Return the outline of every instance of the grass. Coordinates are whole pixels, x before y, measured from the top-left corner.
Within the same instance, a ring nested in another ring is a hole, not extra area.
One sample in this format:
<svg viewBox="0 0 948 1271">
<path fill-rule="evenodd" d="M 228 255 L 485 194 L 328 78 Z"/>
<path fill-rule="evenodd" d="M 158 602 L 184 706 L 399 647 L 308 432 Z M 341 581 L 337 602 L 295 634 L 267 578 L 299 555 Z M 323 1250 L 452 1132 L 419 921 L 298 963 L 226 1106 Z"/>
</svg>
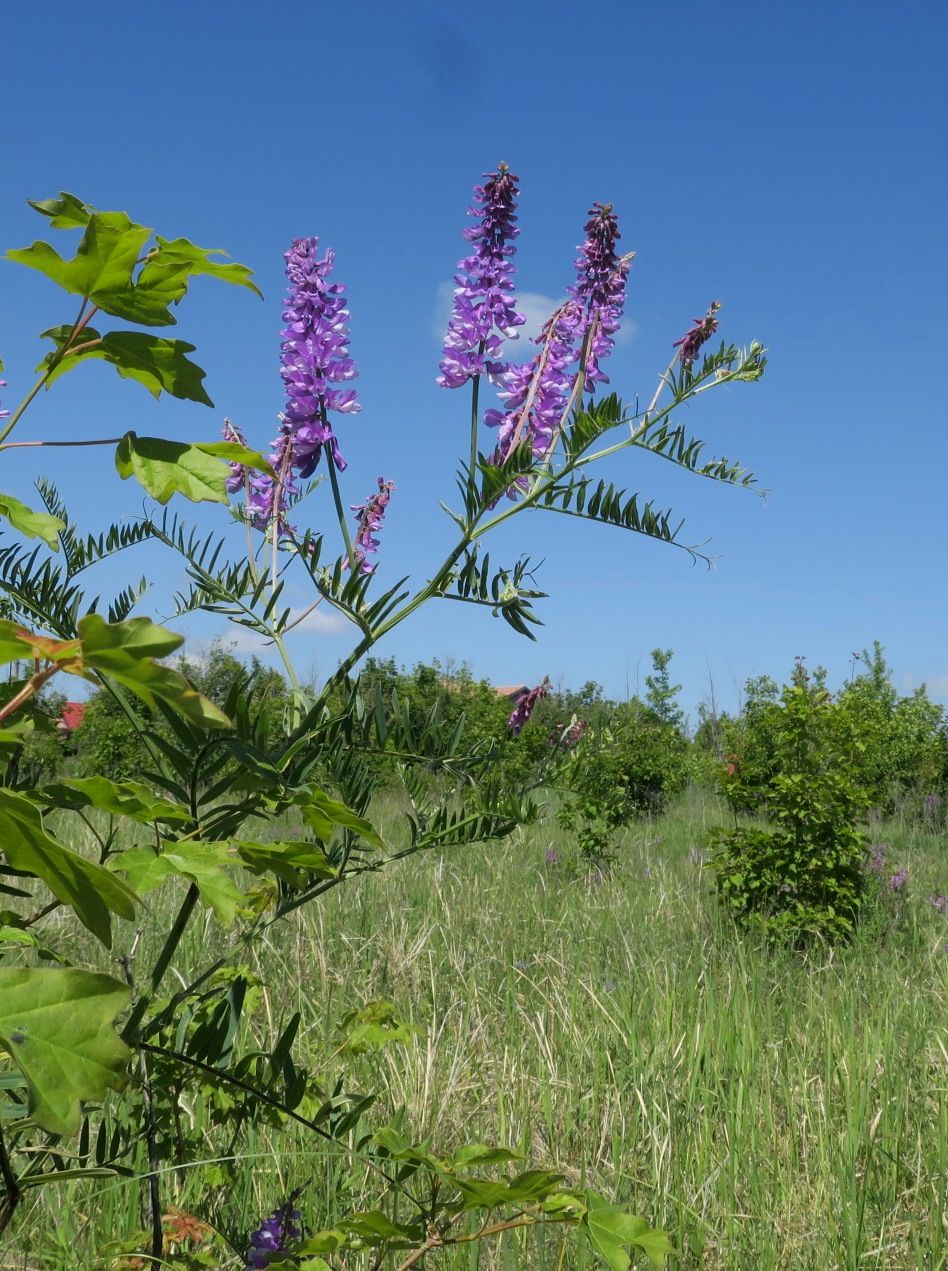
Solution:
<svg viewBox="0 0 948 1271">
<path fill-rule="evenodd" d="M 368 1128 L 394 1119 L 413 1140 L 430 1137 L 438 1152 L 471 1141 L 510 1143 L 542 1165 L 606 1192 L 668 1231 L 680 1253 L 672 1266 L 731 1269 L 942 1268 L 948 1264 L 948 923 L 926 903 L 929 892 L 948 890 L 947 840 L 899 824 L 874 828 L 909 871 L 910 895 L 894 929 L 835 952 L 823 948 L 804 958 L 747 945 L 720 924 L 695 850 L 722 812 L 709 798 L 690 796 L 664 818 L 627 834 L 615 873 L 598 883 L 570 882 L 562 862 L 570 846 L 548 821 L 503 844 L 407 862 L 347 885 L 278 928 L 247 959 L 264 985 L 249 1028 L 270 1042 L 294 1010 L 303 1012 L 298 1052 L 325 1087 L 342 1075 L 348 1089 L 385 1091 L 365 1119 Z M 240 1248 L 249 1227 L 296 1185 L 306 1185 L 303 1204 L 313 1225 L 373 1200 L 363 1168 L 291 1124 L 253 1126 L 240 1144 L 247 1156 L 226 1186 L 199 1168 L 166 1168 L 166 1200 L 208 1218 Z M 96 1266 L 96 1249 L 141 1225 L 141 1194 L 132 1181 L 66 1183 L 52 1193 L 33 1192 L 18 1212 L 0 1266 L 63 1271 Z M 430 1265 L 447 1268 L 594 1268 L 595 1260 L 554 1232 L 441 1254 Z M 337 1023 L 348 1010 L 375 998 L 391 998 L 419 1031 L 414 1043 L 356 1059 L 338 1055 Z M 226 1154 L 227 1134 L 213 1127 L 211 1106 L 187 1107 L 197 1159 Z M 196 967 L 222 940 L 211 918 L 189 933 L 180 963 Z M 167 929 L 168 914 L 155 913 L 150 942 Z"/>
</svg>

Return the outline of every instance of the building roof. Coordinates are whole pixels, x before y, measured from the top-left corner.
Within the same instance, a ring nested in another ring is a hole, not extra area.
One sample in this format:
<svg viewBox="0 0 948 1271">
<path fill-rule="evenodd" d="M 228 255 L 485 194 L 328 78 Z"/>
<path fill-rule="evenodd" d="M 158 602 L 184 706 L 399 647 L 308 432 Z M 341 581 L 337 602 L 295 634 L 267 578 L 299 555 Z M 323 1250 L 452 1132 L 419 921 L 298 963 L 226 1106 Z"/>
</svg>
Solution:
<svg viewBox="0 0 948 1271">
<path fill-rule="evenodd" d="M 71 732 L 79 726 L 82 722 L 86 706 L 85 702 L 66 702 L 62 709 L 59 725 L 64 731 Z"/>
</svg>

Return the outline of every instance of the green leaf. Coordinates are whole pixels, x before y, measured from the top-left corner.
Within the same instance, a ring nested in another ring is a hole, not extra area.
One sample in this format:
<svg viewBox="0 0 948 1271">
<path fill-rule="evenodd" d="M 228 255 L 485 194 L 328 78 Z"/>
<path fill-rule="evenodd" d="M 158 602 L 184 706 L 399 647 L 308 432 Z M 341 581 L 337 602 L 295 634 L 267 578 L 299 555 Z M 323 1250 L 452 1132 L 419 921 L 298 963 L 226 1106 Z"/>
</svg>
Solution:
<svg viewBox="0 0 948 1271">
<path fill-rule="evenodd" d="M 215 260 L 211 257 L 226 257 L 227 253 L 219 249 L 204 249 L 184 238 L 169 240 L 157 234 L 158 251 L 149 257 L 139 279 L 139 287 L 151 289 L 154 293 L 167 295 L 170 302 L 176 303 L 184 296 L 190 276 L 208 275 L 222 282 L 246 287 L 262 299 L 262 293 L 252 280 L 252 269 L 235 262 Z"/>
<path fill-rule="evenodd" d="M 340 872 L 329 861 L 325 853 L 314 844 L 307 841 L 289 841 L 273 843 L 257 843 L 245 841 L 234 841 L 233 845 L 244 864 L 254 873 L 270 872 L 291 885 L 301 887 L 314 875 L 318 878 L 333 878 Z"/>
<path fill-rule="evenodd" d="M 152 229 L 134 223 L 122 212 L 95 212 L 89 218 L 76 257 L 66 262 L 49 243 L 37 241 L 30 248 L 9 250 L 7 258 L 43 273 L 66 291 L 89 299 L 105 312 L 137 318 L 127 311 L 126 297 L 134 295 L 132 274 Z M 175 322 L 169 313 L 164 317 L 159 313 L 151 316 L 150 325 L 162 325 Z"/>
<path fill-rule="evenodd" d="M 0 968 L 0 1039 L 29 1085 L 31 1116 L 42 1129 L 52 1134 L 75 1134 L 81 1126 L 81 1101 L 100 1101 L 109 1089 L 120 1091 L 127 1083 L 126 1067 L 132 1054 L 114 1031 L 113 1022 L 129 1002 L 130 990 L 112 977 L 72 968 L 55 969 Z"/>
<path fill-rule="evenodd" d="M 155 821 L 186 822 L 190 820 L 190 813 L 180 805 L 156 796 L 146 785 L 132 781 L 115 782 L 105 777 L 97 776 L 86 778 L 69 778 L 29 792 L 29 798 L 52 806 L 74 810 L 93 806 L 114 816 L 126 816 L 145 825 Z"/>
<path fill-rule="evenodd" d="M 226 871 L 237 863 L 225 843 L 187 841 L 167 844 L 159 856 L 147 847 L 131 849 L 114 858 L 111 867 L 124 873 L 129 884 L 138 894 L 145 894 L 159 886 L 171 875 L 182 876 L 197 886 L 203 900 L 225 928 L 232 925 L 238 908 L 244 903 L 244 897 Z"/>
<path fill-rule="evenodd" d="M 195 346 L 183 341 L 164 338 L 146 332 L 126 331 L 111 332 L 103 336 L 91 328 L 84 328 L 78 341 L 53 368 L 46 381 L 48 387 L 83 361 L 101 359 L 112 365 L 121 377 L 138 381 L 157 399 L 163 390 L 178 399 L 195 401 L 210 406 L 214 406 L 203 386 L 205 372 L 185 355 L 195 350 Z M 56 343 L 57 349 L 46 356 L 36 370 L 49 366 L 71 336 L 73 327 L 66 325 L 50 329 L 42 334 Z"/>
<path fill-rule="evenodd" d="M 108 624 L 99 614 L 90 614 L 79 620 L 79 630 L 84 658 L 95 666 L 94 657 L 100 661 L 113 651 L 119 651 L 140 658 L 160 658 L 167 657 L 182 645 L 183 637 L 162 627 L 143 617 L 130 619 L 121 623 Z"/>
<path fill-rule="evenodd" d="M 298 793 L 292 801 L 300 807 L 303 819 L 321 842 L 328 842 L 336 827 L 347 829 L 357 834 L 370 844 L 378 848 L 384 847 L 383 840 L 369 821 L 359 816 L 343 803 L 328 796 L 319 789 L 313 788 Z"/>
<path fill-rule="evenodd" d="M 664 1232 L 650 1228 L 646 1220 L 607 1202 L 593 1192 L 586 1192 L 588 1209 L 583 1221 L 593 1244 L 614 1271 L 627 1271 L 632 1262 L 625 1248 L 630 1245 L 641 1249 L 654 1265 L 664 1265 L 666 1255 L 675 1251 Z"/>
<path fill-rule="evenodd" d="M 195 445 L 147 437 L 139 437 L 130 431 L 117 446 L 115 462 L 116 468 L 123 480 L 134 475 L 150 496 L 165 505 L 176 492 L 194 502 L 209 501 L 227 504 L 228 498 L 225 483 L 230 474 L 227 464 Z"/>
<path fill-rule="evenodd" d="M 469 1144 L 459 1148 L 454 1152 L 450 1163 L 453 1168 L 457 1169 L 496 1164 L 507 1163 L 522 1159 L 522 1154 L 508 1148 L 476 1144 Z"/>
<path fill-rule="evenodd" d="M 111 912 L 130 919 L 134 918 L 135 892 L 106 869 L 53 839 L 43 826 L 39 810 L 25 796 L 7 789 L 0 789 L 0 842 L 5 858 L 13 868 L 34 875 L 43 881 L 60 901 L 74 909 L 81 922 L 107 947 L 111 947 Z"/>
<path fill-rule="evenodd" d="M 408 1044 L 418 1030 L 403 1020 L 395 1004 L 386 1000 L 375 1000 L 347 1014 L 341 1022 L 339 1031 L 345 1039 L 339 1049 L 344 1053 L 359 1054 L 379 1051 L 391 1044 Z"/>
<path fill-rule="evenodd" d="M 95 209 L 84 203 L 72 194 L 62 191 L 58 198 L 39 201 L 28 200 L 29 207 L 50 218 L 50 227 L 55 228 L 82 228 L 86 226 Z"/>
<path fill-rule="evenodd" d="M 194 724 L 210 728 L 230 728 L 230 721 L 215 705 L 192 688 L 180 673 L 153 660 L 167 655 L 180 645 L 182 638 L 144 618 L 134 618 L 121 623 L 107 623 L 99 614 L 85 615 L 78 623 L 84 665 L 109 676 L 128 688 L 153 708 L 157 699 L 162 700 Z"/>
<path fill-rule="evenodd" d="M 19 500 L 9 494 L 0 494 L 0 515 L 6 518 L 14 528 L 30 539 L 40 537 L 54 552 L 59 550 L 58 533 L 66 528 L 65 522 L 58 518 L 47 513 L 35 512 Z"/>
</svg>

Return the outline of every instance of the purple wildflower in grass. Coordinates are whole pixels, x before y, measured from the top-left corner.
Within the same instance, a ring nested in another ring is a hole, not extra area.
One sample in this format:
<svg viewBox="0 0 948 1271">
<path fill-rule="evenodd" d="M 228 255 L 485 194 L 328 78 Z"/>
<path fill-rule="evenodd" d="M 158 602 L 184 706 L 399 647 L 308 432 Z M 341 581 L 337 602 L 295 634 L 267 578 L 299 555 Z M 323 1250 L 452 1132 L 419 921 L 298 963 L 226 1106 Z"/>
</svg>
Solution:
<svg viewBox="0 0 948 1271">
<path fill-rule="evenodd" d="M 11 412 L 8 410 L 0 409 L 0 421 L 9 418 Z M 0 379 L 0 388 L 7 388 L 7 380 Z"/>
<path fill-rule="evenodd" d="M 282 419 L 294 442 L 293 464 L 302 478 L 311 477 L 325 448 L 331 461 L 340 472 L 346 467 L 329 419 L 330 412 L 352 414 L 361 410 L 355 390 L 335 387 L 357 377 L 355 361 L 349 356 L 348 313 L 343 284 L 329 282 L 335 254 L 330 250 L 319 260 L 317 237 L 296 239 L 285 256 L 287 277 L 290 285 L 283 315 L 286 324 L 282 333 L 281 373 L 286 392 L 286 404 Z"/>
<path fill-rule="evenodd" d="M 872 843 L 869 849 L 869 856 L 867 862 L 867 869 L 881 879 L 885 876 L 886 868 L 885 861 L 886 845 L 882 843 Z"/>
<path fill-rule="evenodd" d="M 386 509 L 395 486 L 394 482 L 378 477 L 378 492 L 374 494 L 362 505 L 351 505 L 359 524 L 353 544 L 353 551 L 356 565 L 361 573 L 368 574 L 373 573 L 376 566 L 366 560 L 366 554 L 376 552 L 379 546 L 379 540 L 374 536 L 380 531 Z"/>
<path fill-rule="evenodd" d="M 948 896 L 940 895 L 931 895 L 928 899 L 931 906 L 939 913 L 944 916 L 948 916 Z"/>
<path fill-rule="evenodd" d="M 516 211 L 519 179 L 501 162 L 496 172 L 485 174 L 484 184 L 474 187 L 475 206 L 468 209 L 468 215 L 478 218 L 478 223 L 463 230 L 463 236 L 475 245 L 473 252 L 458 262 L 452 315 L 449 321 L 437 384 L 450 389 L 461 387 L 474 377 L 486 373 L 494 378 L 506 369 L 498 360 L 502 351 L 502 339 L 517 339 L 517 327 L 525 323 L 525 317 L 515 309 L 512 259 L 516 250 L 510 243 L 518 234 Z"/>
<path fill-rule="evenodd" d="M 273 1256 L 287 1251 L 290 1244 L 300 1238 L 300 1230 L 299 1226 L 300 1212 L 293 1207 L 298 1192 L 296 1192 L 279 1208 L 269 1217 L 263 1220 L 260 1226 L 251 1236 L 251 1246 L 246 1255 L 245 1271 L 261 1271 L 269 1266 Z"/>
<path fill-rule="evenodd" d="M 900 893 L 904 887 L 908 877 L 908 872 L 905 868 L 901 868 L 893 874 L 889 881 L 889 886 L 893 893 Z"/>
<path fill-rule="evenodd" d="M 551 686 L 549 678 L 545 677 L 541 683 L 522 695 L 508 719 L 508 727 L 514 736 L 518 736 L 529 719 L 538 701 L 549 693 Z"/>
<path fill-rule="evenodd" d="M 720 309 L 720 303 L 716 300 L 711 303 L 705 316 L 694 318 L 692 328 L 680 339 L 674 343 L 673 348 L 679 348 L 679 360 L 682 366 L 690 367 L 701 348 L 718 329 L 717 313 Z"/>
<path fill-rule="evenodd" d="M 558 853 L 552 847 L 547 849 L 545 856 L 545 860 L 548 865 L 554 865 L 558 863 Z"/>
</svg>

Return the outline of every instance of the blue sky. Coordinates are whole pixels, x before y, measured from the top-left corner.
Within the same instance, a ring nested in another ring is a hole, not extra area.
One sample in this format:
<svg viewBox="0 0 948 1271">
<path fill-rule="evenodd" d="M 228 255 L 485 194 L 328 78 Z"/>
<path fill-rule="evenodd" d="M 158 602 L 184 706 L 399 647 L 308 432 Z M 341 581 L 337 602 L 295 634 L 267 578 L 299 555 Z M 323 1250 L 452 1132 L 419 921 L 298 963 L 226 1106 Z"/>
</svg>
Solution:
<svg viewBox="0 0 948 1271">
<path fill-rule="evenodd" d="M 932 2 L 757 5 L 519 3 L 489 10 L 421 2 L 253 5 L 74 6 L 56 1 L 43 7 L 9 4 L 4 19 L 4 138 L 0 163 L 0 244 L 18 247 L 49 234 L 24 201 L 67 189 L 102 208 L 121 208 L 165 234 L 223 248 L 255 269 L 266 300 L 198 281 L 180 311 L 176 335 L 197 344 L 215 409 L 151 398 L 98 363 L 69 376 L 36 403 L 22 436 L 55 438 L 138 433 L 211 440 L 228 414 L 260 445 L 269 440 L 281 402 L 278 364 L 283 252 L 293 237 L 314 233 L 337 252 L 337 277 L 348 284 L 363 414 L 341 424 L 347 502 L 361 501 L 382 473 L 398 484 L 384 533 L 383 578 L 410 570 L 420 578 L 443 556 L 450 527 L 437 502 L 453 494 L 453 460 L 466 444 L 467 396 L 435 387 L 444 289 L 465 246 L 459 236 L 474 180 L 503 158 L 521 178 L 518 284 L 537 307 L 564 294 L 587 208 L 596 199 L 616 204 L 626 250 L 635 249 L 625 332 L 607 369 L 620 395 L 648 397 L 676 339 L 715 296 L 723 302 L 722 335 L 741 344 L 758 337 L 771 352 L 764 381 L 708 395 L 686 417 L 714 452 L 738 457 L 757 472 L 768 499 L 693 479 L 646 455 L 619 463 L 610 475 L 686 516 L 686 535 L 720 557 L 712 572 L 651 541 L 558 517 L 526 516 L 496 546 L 500 558 L 544 557 L 541 638 L 531 645 L 485 614 L 445 604 L 416 616 L 378 649 L 399 659 L 453 658 L 500 682 L 598 679 L 614 694 L 636 689 L 653 646 L 672 646 L 689 709 L 714 686 L 719 703 L 732 706 L 747 675 L 784 675 L 798 653 L 844 677 L 851 651 L 881 638 L 903 690 L 925 681 L 948 701 L 945 496 L 948 449 L 943 373 L 948 336 L 948 84 L 944 72 L 948 11 Z M 53 477 L 90 530 L 142 506 L 135 490 L 117 481 L 99 451 L 8 451 L 2 487 L 26 497 L 37 471 Z M 11 406 L 31 383 L 42 329 L 72 318 L 72 303 L 37 274 L 0 262 L 0 341 Z M 326 675 L 350 646 L 348 633 L 319 625 L 298 633 L 294 649 L 303 674 Z M 159 615 L 181 571 L 170 557 L 125 556 L 102 587 L 147 572 Z M 310 519 L 328 527 L 328 500 L 318 491 Z M 210 625 L 191 619 L 184 629 L 194 642 L 210 638 Z"/>
</svg>

